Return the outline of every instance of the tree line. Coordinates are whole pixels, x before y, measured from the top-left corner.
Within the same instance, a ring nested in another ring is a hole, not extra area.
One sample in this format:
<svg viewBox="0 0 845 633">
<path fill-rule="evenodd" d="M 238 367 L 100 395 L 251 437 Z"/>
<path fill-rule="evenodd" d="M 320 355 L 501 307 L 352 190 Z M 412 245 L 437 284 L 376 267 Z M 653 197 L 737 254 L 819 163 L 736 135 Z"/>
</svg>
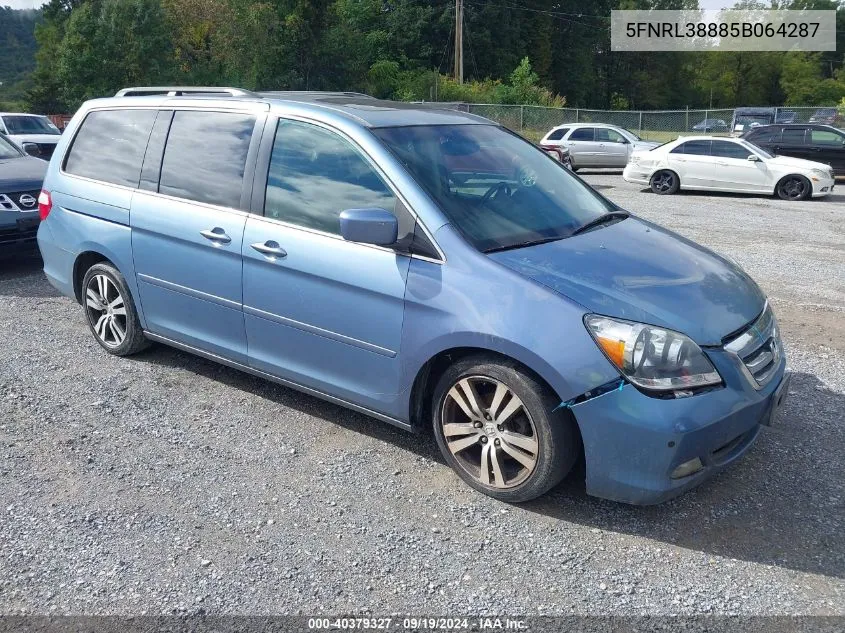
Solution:
<svg viewBox="0 0 845 633">
<path fill-rule="evenodd" d="M 755 105 L 813 105 L 838 103 L 845 95 L 845 2 L 834 0 L 775 0 L 778 8 L 837 9 L 837 51 L 824 53 L 660 52 L 622 53 L 610 51 L 609 15 L 612 9 L 697 8 L 695 0 L 465 0 L 464 65 L 467 81 L 460 85 L 450 77 L 454 56 L 454 0 L 49 0 L 34 20 L 32 48 L 18 48 L 20 54 L 30 56 L 30 73 L 16 75 L 17 94 L 25 106 L 37 112 L 71 112 L 85 99 L 113 94 L 119 88 L 132 85 L 228 85 L 261 90 L 351 90 L 394 99 L 514 103 L 616 109 L 661 109 Z M 4 58 L 2 45 L 9 9 L 0 23 L 0 61 Z M 755 0 L 741 0 L 744 7 L 755 6 Z"/>
</svg>

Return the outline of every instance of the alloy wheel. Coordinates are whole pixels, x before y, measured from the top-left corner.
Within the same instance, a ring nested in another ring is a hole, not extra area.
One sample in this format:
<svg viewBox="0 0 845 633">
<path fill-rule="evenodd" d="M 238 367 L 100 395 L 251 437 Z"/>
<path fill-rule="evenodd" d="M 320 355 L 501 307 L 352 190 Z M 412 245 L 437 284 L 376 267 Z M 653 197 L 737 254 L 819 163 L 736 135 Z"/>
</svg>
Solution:
<svg viewBox="0 0 845 633">
<path fill-rule="evenodd" d="M 671 173 L 667 172 L 661 172 L 655 176 L 653 182 L 656 189 L 662 192 L 669 191 L 673 187 L 674 181 L 674 177 Z"/>
<path fill-rule="evenodd" d="M 98 274 L 91 277 L 86 288 L 86 310 L 95 335 L 108 347 L 119 347 L 126 338 L 127 324 L 127 316 L 125 303 L 118 287 L 109 277 L 103 274 Z"/>
<path fill-rule="evenodd" d="M 803 179 L 796 177 L 790 177 L 781 182 L 780 188 L 787 198 L 791 200 L 798 200 L 803 198 L 806 192 L 806 185 Z"/>
<path fill-rule="evenodd" d="M 461 468 L 481 485 L 498 489 L 512 488 L 524 482 L 535 470 L 539 453 L 538 435 L 533 420 L 520 398 L 505 384 L 493 378 L 482 376 L 472 376 L 459 379 L 445 395 L 442 406 L 441 419 L 443 435 L 447 447 Z"/>
</svg>

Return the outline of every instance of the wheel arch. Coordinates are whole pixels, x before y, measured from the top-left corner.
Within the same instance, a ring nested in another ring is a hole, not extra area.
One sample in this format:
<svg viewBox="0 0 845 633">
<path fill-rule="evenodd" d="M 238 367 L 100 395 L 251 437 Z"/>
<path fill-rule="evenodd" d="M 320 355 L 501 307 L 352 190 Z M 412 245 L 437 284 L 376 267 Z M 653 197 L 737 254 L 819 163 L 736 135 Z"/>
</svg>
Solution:
<svg viewBox="0 0 845 633">
<path fill-rule="evenodd" d="M 431 400 L 435 386 L 447 368 L 459 360 L 471 356 L 483 356 L 504 362 L 515 364 L 523 371 L 545 386 L 558 398 L 562 397 L 560 391 L 553 384 L 556 380 L 536 370 L 529 364 L 515 355 L 487 347 L 465 345 L 443 349 L 430 357 L 417 371 L 412 384 L 409 403 L 410 411 L 409 419 L 415 432 L 430 432 Z"/>
<path fill-rule="evenodd" d="M 78 254 L 74 262 L 72 275 L 74 295 L 78 303 L 82 304 L 82 281 L 87 271 L 95 264 L 105 262 L 113 266 L 117 267 L 114 262 L 101 252 L 94 250 L 86 250 Z"/>
<path fill-rule="evenodd" d="M 780 177 L 776 182 L 773 191 L 773 195 L 779 197 L 779 189 L 781 185 L 787 178 L 791 178 L 796 177 L 803 179 L 807 184 L 809 188 L 806 198 L 811 198 L 813 191 L 813 185 L 811 180 L 806 176 L 802 174 L 798 173 L 794 173 L 790 172 Z"/>
</svg>

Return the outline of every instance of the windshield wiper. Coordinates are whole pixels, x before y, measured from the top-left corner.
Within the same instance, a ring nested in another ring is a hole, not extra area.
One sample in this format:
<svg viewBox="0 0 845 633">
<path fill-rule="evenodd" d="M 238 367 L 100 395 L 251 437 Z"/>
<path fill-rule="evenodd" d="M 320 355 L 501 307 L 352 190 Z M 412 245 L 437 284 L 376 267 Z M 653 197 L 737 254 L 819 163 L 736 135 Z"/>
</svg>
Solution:
<svg viewBox="0 0 845 633">
<path fill-rule="evenodd" d="M 537 245 L 564 239 L 567 235 L 560 235 L 562 236 L 557 236 L 538 239 L 501 246 L 492 247 L 483 251 L 485 253 L 489 253 L 498 252 L 520 248 Z"/>
<path fill-rule="evenodd" d="M 601 215 L 576 229 L 571 234 L 572 236 L 577 235 L 593 228 L 610 223 L 611 221 L 624 219 L 630 217 L 629 213 L 622 211 L 612 211 Z"/>
</svg>

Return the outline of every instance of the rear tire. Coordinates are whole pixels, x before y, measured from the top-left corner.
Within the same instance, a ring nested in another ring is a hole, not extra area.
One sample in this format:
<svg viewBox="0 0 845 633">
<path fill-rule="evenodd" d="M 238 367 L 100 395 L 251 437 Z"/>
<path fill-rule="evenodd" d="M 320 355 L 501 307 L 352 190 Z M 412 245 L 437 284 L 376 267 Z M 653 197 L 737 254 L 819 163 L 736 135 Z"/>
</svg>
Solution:
<svg viewBox="0 0 845 633">
<path fill-rule="evenodd" d="M 512 503 L 525 501 L 538 497 L 560 482 L 570 471 L 580 453 L 580 440 L 571 414 L 565 410 L 557 410 L 560 401 L 549 388 L 527 373 L 517 363 L 481 355 L 462 359 L 447 369 L 435 387 L 432 404 L 434 433 L 439 447 L 446 461 L 466 483 L 476 490 L 501 501 Z"/>
<path fill-rule="evenodd" d="M 659 195 L 669 195 L 674 194 L 679 190 L 680 184 L 679 178 L 677 174 L 670 170 L 659 170 L 653 174 L 650 180 L 650 187 L 653 192 Z"/>
<path fill-rule="evenodd" d="M 796 201 L 805 200 L 812 194 L 812 186 L 808 179 L 800 175 L 787 175 L 778 182 L 775 192 L 779 199 Z"/>
<path fill-rule="evenodd" d="M 102 262 L 92 266 L 85 274 L 82 284 L 82 301 L 90 329 L 95 339 L 106 351 L 117 356 L 127 356 L 145 349 L 149 344 L 144 335 L 133 300 L 122 274 L 110 263 Z"/>
</svg>

